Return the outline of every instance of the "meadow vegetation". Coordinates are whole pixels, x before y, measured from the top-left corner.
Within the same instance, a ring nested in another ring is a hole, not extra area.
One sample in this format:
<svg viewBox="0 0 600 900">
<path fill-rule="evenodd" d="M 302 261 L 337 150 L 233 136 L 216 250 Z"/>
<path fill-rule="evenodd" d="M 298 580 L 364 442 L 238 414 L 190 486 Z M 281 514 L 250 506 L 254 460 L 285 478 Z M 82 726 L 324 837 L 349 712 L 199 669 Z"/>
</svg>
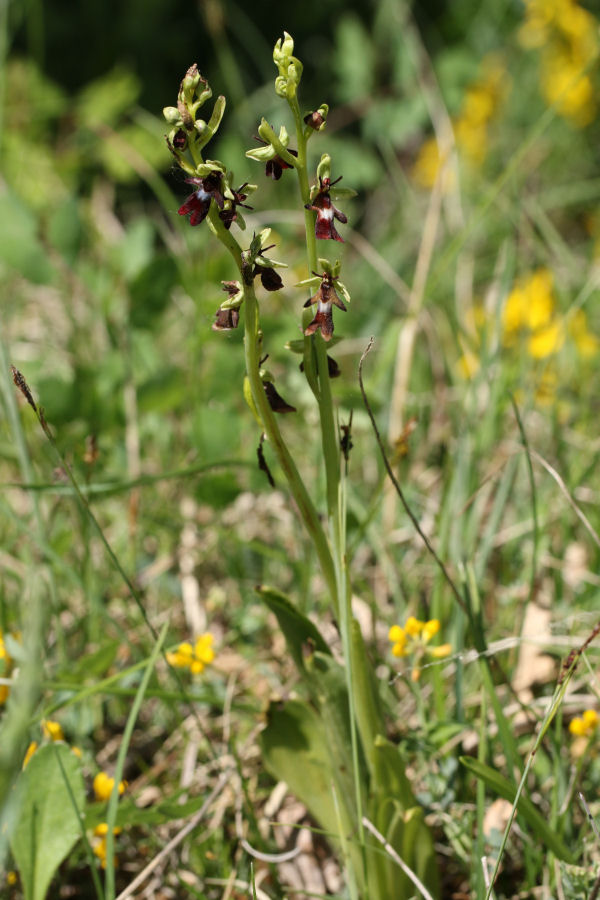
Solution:
<svg viewBox="0 0 600 900">
<path fill-rule="evenodd" d="M 483 3 L 446 44 L 399 0 L 383 0 L 363 19 L 348 10 L 309 52 L 288 33 L 272 34 L 262 82 L 239 94 L 246 61 L 221 44 L 216 77 L 200 59 L 181 59 L 165 111 L 139 102 L 142 87 L 133 70 L 121 66 L 69 95 L 30 56 L 11 54 L 3 63 L 0 216 L 0 482 L 0 895 L 9 898 L 267 898 L 332 896 L 368 900 L 597 897 L 600 892 L 600 696 L 595 667 L 600 643 L 598 366 L 600 361 L 599 21 L 584 4 L 570 0 Z"/>
</svg>

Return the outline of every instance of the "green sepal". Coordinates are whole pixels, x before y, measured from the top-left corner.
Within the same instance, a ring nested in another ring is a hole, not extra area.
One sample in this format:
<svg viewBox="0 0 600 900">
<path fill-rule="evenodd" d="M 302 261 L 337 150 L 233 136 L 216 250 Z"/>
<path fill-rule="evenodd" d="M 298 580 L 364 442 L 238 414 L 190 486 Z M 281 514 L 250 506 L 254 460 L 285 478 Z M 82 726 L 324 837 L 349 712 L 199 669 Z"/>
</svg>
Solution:
<svg viewBox="0 0 600 900">
<path fill-rule="evenodd" d="M 304 355 L 304 339 L 289 340 L 284 346 L 284 348 L 295 354 Z M 343 338 L 339 337 L 334 334 L 328 344 L 328 350 L 343 340 Z"/>
<path fill-rule="evenodd" d="M 224 165 L 219 161 L 207 160 L 196 165 L 194 171 L 197 177 L 206 178 L 211 172 L 218 172 L 224 175 L 226 170 Z"/>
<path fill-rule="evenodd" d="M 321 283 L 322 280 L 320 276 L 313 276 L 309 278 L 296 283 L 294 286 L 297 287 L 318 287 Z"/>
<path fill-rule="evenodd" d="M 329 154 L 323 154 L 319 163 L 317 167 L 317 177 L 318 181 L 323 180 L 331 177 L 331 158 Z"/>
<path fill-rule="evenodd" d="M 289 61 L 292 56 L 294 48 L 294 41 L 292 37 L 288 32 L 284 31 L 284 36 L 276 41 L 273 52 L 273 61 L 279 68 L 285 70 L 289 64 Z"/>
<path fill-rule="evenodd" d="M 268 268 L 287 268 L 288 264 L 270 258 L 263 255 L 258 255 L 255 260 L 255 264 L 258 266 Z"/>
<path fill-rule="evenodd" d="M 333 199 L 351 199 L 357 196 L 357 191 L 351 188 L 343 187 L 339 187 L 336 185 L 330 189 L 330 194 Z"/>
<path fill-rule="evenodd" d="M 200 149 L 207 144 L 217 131 L 222 120 L 226 106 L 226 100 L 224 96 L 220 95 L 215 102 L 212 114 L 208 122 L 202 132 L 197 141 L 197 145 Z"/>
<path fill-rule="evenodd" d="M 276 154 L 273 147 L 270 145 L 255 148 L 245 151 L 245 156 L 259 162 L 266 162 L 273 158 Z"/>
</svg>

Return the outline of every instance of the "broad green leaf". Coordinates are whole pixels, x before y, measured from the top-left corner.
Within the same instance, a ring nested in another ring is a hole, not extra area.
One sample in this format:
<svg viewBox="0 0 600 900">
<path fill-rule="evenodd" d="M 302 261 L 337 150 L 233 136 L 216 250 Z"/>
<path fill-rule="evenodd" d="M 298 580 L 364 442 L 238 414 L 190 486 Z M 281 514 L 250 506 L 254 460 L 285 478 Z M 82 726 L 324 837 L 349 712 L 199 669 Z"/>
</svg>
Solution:
<svg viewBox="0 0 600 900">
<path fill-rule="evenodd" d="M 26 900 L 44 900 L 50 883 L 61 862 L 65 859 L 81 835 L 80 813 L 85 804 L 85 791 L 80 762 L 67 745 L 62 743 L 55 743 L 41 747 L 35 752 L 17 781 L 18 809 L 15 828 L 10 837 L 11 849 L 21 877 Z"/>
<path fill-rule="evenodd" d="M 276 702 L 271 703 L 267 715 L 267 726 L 260 736 L 263 758 L 268 769 L 277 778 L 286 782 L 291 790 L 307 807 L 326 832 L 334 837 L 338 829 L 332 793 L 333 777 L 330 762 L 331 758 L 322 719 L 316 711 L 306 703 L 290 700 L 282 706 Z M 346 822 L 348 828 L 352 828 L 351 822 Z"/>
<path fill-rule="evenodd" d="M 552 829 L 546 820 L 527 797 L 521 796 L 518 803 L 517 812 L 531 827 L 538 841 L 544 844 L 560 859 L 572 864 L 576 862 L 576 858 Z M 475 758 L 462 756 L 460 762 L 487 785 L 495 793 L 513 804 L 517 791 L 517 786 L 495 770 Z"/>
<path fill-rule="evenodd" d="M 282 593 L 270 587 L 261 585 L 256 590 L 270 610 L 274 613 L 285 638 L 290 652 L 298 669 L 302 672 L 306 672 L 305 655 L 308 648 L 311 654 L 317 652 L 321 654 L 330 655 L 329 648 L 316 627 L 308 618 L 298 611 L 287 597 Z"/>
</svg>

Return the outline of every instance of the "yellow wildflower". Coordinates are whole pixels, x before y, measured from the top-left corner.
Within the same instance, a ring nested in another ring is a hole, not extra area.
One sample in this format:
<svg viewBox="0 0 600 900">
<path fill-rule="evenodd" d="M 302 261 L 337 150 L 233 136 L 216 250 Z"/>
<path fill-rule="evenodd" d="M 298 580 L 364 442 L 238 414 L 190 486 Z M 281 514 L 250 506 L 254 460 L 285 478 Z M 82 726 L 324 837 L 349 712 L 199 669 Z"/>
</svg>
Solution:
<svg viewBox="0 0 600 900">
<path fill-rule="evenodd" d="M 565 337 L 563 325 L 562 321 L 553 321 L 546 327 L 539 330 L 530 337 L 528 343 L 528 351 L 531 356 L 536 359 L 542 359 L 556 352 L 562 347 Z"/>
<path fill-rule="evenodd" d="M 544 95 L 549 104 L 554 105 L 559 113 L 564 117 L 571 120 L 577 127 L 585 127 L 594 119 L 596 111 L 594 87 L 590 78 L 583 70 L 584 66 L 579 60 L 572 60 L 567 54 L 553 53 L 548 55 L 543 64 L 542 71 L 542 87 Z"/>
<path fill-rule="evenodd" d="M 543 267 L 519 279 L 513 287 L 506 300 L 503 312 L 503 323 L 505 334 L 509 336 L 525 327 L 533 331 L 548 324 L 552 317 L 555 303 L 553 292 L 553 276 L 551 272 Z"/>
<path fill-rule="evenodd" d="M 49 720 L 42 720 L 41 726 L 44 737 L 45 737 L 54 741 L 64 741 L 65 739 L 61 725 L 57 722 Z"/>
<path fill-rule="evenodd" d="M 600 717 L 595 710 L 588 709 L 584 711 L 581 717 L 576 717 L 572 719 L 569 725 L 569 730 L 575 737 L 588 737 L 592 735 L 597 728 L 600 721 Z"/>
<path fill-rule="evenodd" d="M 32 741 L 29 745 L 26 752 L 21 769 L 25 769 L 31 758 L 37 749 L 38 745 L 36 741 Z"/>
<path fill-rule="evenodd" d="M 421 671 L 420 664 L 424 654 L 437 659 L 447 657 L 451 652 L 451 645 L 447 643 L 433 647 L 428 646 L 430 640 L 439 633 L 441 626 L 439 620 L 434 619 L 424 622 L 411 615 L 406 621 L 404 627 L 395 624 L 390 628 L 388 637 L 392 644 L 392 654 L 397 657 L 412 656 L 414 664 L 411 674 L 411 680 L 418 681 Z"/>
<path fill-rule="evenodd" d="M 93 789 L 97 801 L 108 801 L 111 795 L 115 783 L 115 779 L 102 771 L 95 776 L 93 783 Z M 118 788 L 119 795 L 123 794 L 127 786 L 127 782 L 121 781 Z"/>
<path fill-rule="evenodd" d="M 12 870 L 11 870 L 7 872 L 7 881 L 8 885 L 13 886 L 17 884 L 18 878 L 16 871 Z"/>
<path fill-rule="evenodd" d="M 105 837 L 108 833 L 108 823 L 100 823 L 95 827 L 94 832 L 95 836 Z M 118 835 L 123 830 L 119 827 L 113 827 L 113 835 Z"/>
<path fill-rule="evenodd" d="M 179 645 L 176 651 L 167 653 L 167 660 L 170 665 L 180 668 L 189 668 L 193 674 L 199 674 L 204 670 L 205 666 L 211 663 L 215 657 L 215 653 L 212 647 L 213 637 L 211 633 L 205 633 L 197 638 L 193 648 L 190 642 L 184 642 Z"/>
<path fill-rule="evenodd" d="M 390 628 L 388 638 L 393 643 L 392 652 L 393 656 L 401 657 L 405 656 L 407 652 L 406 650 L 407 636 L 406 632 L 400 625 L 394 625 Z"/>
</svg>

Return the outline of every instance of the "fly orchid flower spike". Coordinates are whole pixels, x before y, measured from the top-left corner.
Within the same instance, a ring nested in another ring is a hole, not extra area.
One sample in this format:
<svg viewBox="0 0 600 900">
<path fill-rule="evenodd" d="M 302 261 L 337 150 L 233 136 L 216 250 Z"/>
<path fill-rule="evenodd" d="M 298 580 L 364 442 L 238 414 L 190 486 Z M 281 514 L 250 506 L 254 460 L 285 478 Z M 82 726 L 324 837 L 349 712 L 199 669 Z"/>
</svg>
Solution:
<svg viewBox="0 0 600 900">
<path fill-rule="evenodd" d="M 346 312 L 347 307 L 337 293 L 338 289 L 346 301 L 350 302 L 350 296 L 346 288 L 338 279 L 340 264 L 337 260 L 333 267 L 327 260 L 319 259 L 319 262 L 323 269 L 322 274 L 313 273 L 313 278 L 300 282 L 299 286 L 305 285 L 312 286 L 319 284 L 317 292 L 307 300 L 303 307 L 307 308 L 316 302 L 317 310 L 315 316 L 304 331 L 305 336 L 320 331 L 321 335 L 325 341 L 330 341 L 334 330 L 332 309 L 334 305 Z"/>
<path fill-rule="evenodd" d="M 287 99 L 292 99 L 295 95 L 302 76 L 303 66 L 299 59 L 293 56 L 294 44 L 293 38 L 285 31 L 284 37 L 276 42 L 273 53 L 273 60 L 278 69 L 279 73 L 275 80 L 275 90 L 278 96 Z"/>
<path fill-rule="evenodd" d="M 257 161 L 266 163 L 265 174 L 274 180 L 279 180 L 284 169 L 294 168 L 296 159 L 298 155 L 296 150 L 288 149 L 289 136 L 285 127 L 281 126 L 278 137 L 266 120 L 262 119 L 256 138 L 263 146 L 259 148 L 254 148 L 246 152 L 246 156 Z"/>
<path fill-rule="evenodd" d="M 268 291 L 277 291 L 283 287 L 283 282 L 275 268 L 287 268 L 287 264 L 265 256 L 265 252 L 275 246 L 274 244 L 267 245 L 266 243 L 271 232 L 271 228 L 265 228 L 259 234 L 254 236 L 249 249 L 242 254 L 244 277 L 251 284 L 255 277 L 259 276 L 263 287 Z"/>
<path fill-rule="evenodd" d="M 213 94 L 208 82 L 200 75 L 196 63 L 188 69 L 181 83 L 176 107 L 164 107 L 163 115 L 170 129 L 165 141 L 182 168 L 193 175 L 193 168 L 185 158 L 182 152 L 189 148 L 194 156 L 209 142 L 216 132 L 221 122 L 225 109 L 226 102 L 224 96 L 219 96 L 215 102 L 212 114 L 208 122 L 198 116 L 198 111 Z"/>
</svg>

